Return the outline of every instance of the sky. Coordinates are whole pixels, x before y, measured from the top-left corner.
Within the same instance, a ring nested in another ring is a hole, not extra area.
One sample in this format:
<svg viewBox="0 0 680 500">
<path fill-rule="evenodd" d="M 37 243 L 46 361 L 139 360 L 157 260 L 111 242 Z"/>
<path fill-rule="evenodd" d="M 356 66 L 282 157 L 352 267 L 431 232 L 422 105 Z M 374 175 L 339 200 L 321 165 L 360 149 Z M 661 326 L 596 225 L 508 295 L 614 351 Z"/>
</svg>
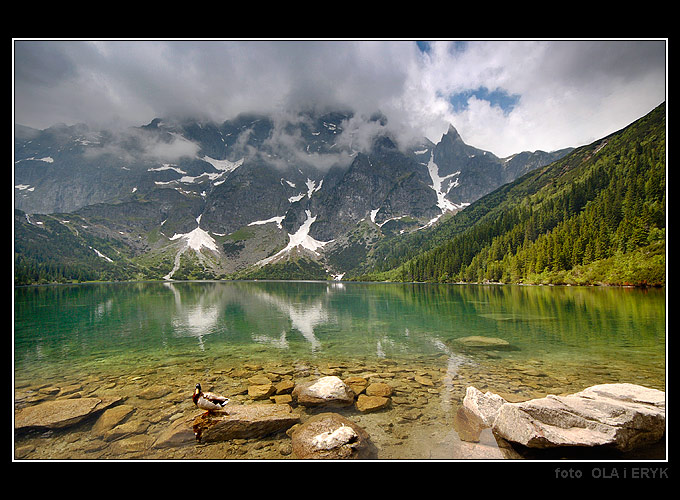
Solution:
<svg viewBox="0 0 680 500">
<path fill-rule="evenodd" d="M 13 122 L 42 130 L 58 123 L 85 123 L 94 127 L 126 127 L 147 124 L 154 118 L 190 117 L 220 122 L 244 112 L 285 113 L 311 107 L 327 106 L 350 107 L 360 116 L 370 116 L 378 110 L 388 118 L 388 126 L 399 140 L 425 136 L 436 143 L 452 124 L 466 143 L 502 157 L 523 151 L 551 150 L 588 144 L 630 124 L 667 99 L 667 39 L 586 40 L 182 40 L 51 40 L 13 39 Z"/>
</svg>

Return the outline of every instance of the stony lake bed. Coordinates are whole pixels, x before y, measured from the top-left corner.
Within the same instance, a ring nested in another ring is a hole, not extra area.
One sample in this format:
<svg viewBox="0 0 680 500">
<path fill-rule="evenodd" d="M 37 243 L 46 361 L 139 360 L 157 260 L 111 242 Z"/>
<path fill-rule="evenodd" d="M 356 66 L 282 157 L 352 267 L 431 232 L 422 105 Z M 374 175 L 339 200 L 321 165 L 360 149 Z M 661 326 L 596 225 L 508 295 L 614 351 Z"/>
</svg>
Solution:
<svg viewBox="0 0 680 500">
<path fill-rule="evenodd" d="M 479 427 L 461 412 L 463 399 L 469 385 L 498 394 L 511 403 L 558 393 L 568 394 L 583 389 L 582 384 L 597 384 L 603 380 L 602 368 L 593 367 L 590 377 L 579 369 L 578 384 L 569 383 L 577 374 L 548 375 L 540 362 L 494 369 L 492 362 L 471 364 L 452 373 L 432 360 L 404 363 L 385 360 L 378 363 L 346 364 L 342 363 L 300 364 L 296 366 L 249 364 L 237 367 L 224 366 L 209 370 L 184 369 L 185 379 L 176 377 L 177 366 L 122 377 L 94 377 L 77 380 L 64 379 L 34 387 L 27 383 L 16 384 L 15 396 L 17 409 L 42 402 L 79 398 L 110 398 L 117 402 L 106 410 L 98 412 L 78 423 L 61 429 L 28 428 L 15 436 L 15 457 L 19 459 L 132 459 L 172 460 L 177 459 L 296 459 L 289 434 L 285 430 L 268 435 L 207 443 L 186 439 L 177 443 L 167 442 L 163 437 L 176 421 L 196 418 L 205 412 L 195 407 L 191 399 L 194 381 L 201 380 L 203 386 L 230 396 L 230 405 L 288 404 L 302 422 L 324 412 L 338 413 L 365 430 L 376 448 L 373 459 L 448 460 L 475 459 L 489 460 L 518 459 L 537 456 L 535 452 L 527 454 L 494 437 L 491 429 Z M 379 406 L 362 407 L 358 405 L 309 407 L 297 404 L 290 395 L 295 385 L 330 376 L 337 376 L 353 388 L 355 393 L 365 394 L 367 388 L 375 387 L 383 390 Z M 631 457 L 650 456 L 663 459 L 662 450 L 636 452 Z M 621 458 L 627 456 L 612 452 L 609 457 Z M 475 375 L 484 366 L 484 377 Z"/>
<path fill-rule="evenodd" d="M 497 394 L 510 403 L 577 392 L 600 383 L 630 383 L 665 391 L 664 330 L 655 319 L 656 336 L 635 340 L 630 336 L 640 324 L 648 325 L 663 308 L 663 302 L 652 307 L 635 293 L 636 323 L 625 317 L 624 346 L 630 353 L 615 359 L 601 355 L 609 348 L 598 344 L 594 351 L 577 349 L 581 337 L 560 338 L 561 347 L 544 345 L 529 349 L 517 339 L 517 331 L 527 332 L 545 337 L 559 328 L 554 317 L 560 313 L 543 309 L 525 321 L 520 316 L 528 311 L 488 306 L 508 298 L 496 289 L 481 294 L 481 287 L 463 299 L 476 311 L 474 326 L 490 321 L 494 329 L 469 328 L 468 316 L 460 316 L 464 331 L 449 338 L 440 333 L 442 324 L 450 324 L 451 312 L 440 304 L 461 306 L 460 298 L 448 288 L 431 297 L 432 287 L 423 294 L 394 295 L 395 288 L 388 288 L 389 305 L 381 287 L 378 295 L 366 296 L 364 290 L 354 299 L 373 301 L 390 314 L 375 314 L 366 332 L 347 341 L 334 330 L 332 335 L 323 329 L 345 322 L 348 302 L 333 303 L 329 298 L 353 290 L 352 284 L 340 290 L 329 284 L 301 285 L 306 294 L 284 299 L 280 285 L 258 284 L 244 288 L 287 314 L 288 330 L 277 324 L 269 334 L 256 329 L 263 311 L 234 310 L 234 300 L 244 308 L 243 297 L 213 295 L 223 287 L 215 283 L 202 287 L 159 284 L 144 288 L 147 300 L 166 303 L 175 312 L 152 327 L 163 333 L 148 346 L 128 342 L 133 325 L 143 330 L 163 315 L 147 317 L 149 309 L 139 307 L 139 287 L 130 297 L 111 295 L 97 288 L 70 290 L 65 301 L 62 289 L 57 309 L 75 311 L 78 317 L 66 327 L 70 333 L 57 341 L 35 343 L 35 334 L 21 333 L 15 352 L 14 401 L 15 419 L 24 409 L 55 401 L 100 399 L 114 402 L 108 408 L 90 413 L 76 423 L 57 428 L 34 426 L 14 430 L 14 459 L 23 460 L 297 460 L 291 436 L 299 426 L 324 413 L 334 412 L 365 431 L 373 446 L 372 460 L 495 460 L 556 457 L 555 452 L 543 454 L 513 446 L 496 437 L 490 428 L 479 428 L 461 411 L 468 386 Z M 300 422 L 263 436 L 231 438 L 215 442 L 168 438 L 168 431 L 181 422 L 192 421 L 204 413 L 190 399 L 196 384 L 230 398 L 229 406 L 287 405 Z M 325 377 L 336 377 L 352 388 L 355 397 L 351 405 L 329 406 L 303 406 L 293 394 L 296 387 Z M 40 292 L 31 298 L 29 312 L 52 310 L 40 320 L 44 324 L 65 322 Z M 625 454 L 609 453 L 608 457 L 628 459 L 664 459 L 664 443 Z M 607 297 L 605 306 L 591 307 L 587 323 L 596 327 L 618 313 Z M 239 329 L 250 331 L 250 342 L 225 342 L 221 329 L 235 329 L 234 317 L 240 320 Z M 435 348 L 412 348 L 420 335 L 414 323 L 426 304 L 427 345 Z M 538 292 L 513 289 L 515 303 L 526 304 Z M 187 335 L 188 323 L 200 326 L 203 336 Z M 111 325 L 118 327 L 116 340 L 103 338 Z M 395 329 L 408 332 L 404 339 L 388 335 Z M 356 345 L 358 338 L 370 337 L 369 347 Z M 592 306 L 592 291 L 575 291 L 586 294 Z M 300 345 L 295 344 L 294 336 L 305 337 Z M 570 331 L 577 327 L 564 323 L 563 330 Z M 120 349 L 109 347 L 125 339 Z M 116 308 L 121 302 L 126 305 L 116 315 Z M 177 290 L 184 299 L 178 307 Z M 90 332 L 103 321 L 95 336 Z"/>
</svg>

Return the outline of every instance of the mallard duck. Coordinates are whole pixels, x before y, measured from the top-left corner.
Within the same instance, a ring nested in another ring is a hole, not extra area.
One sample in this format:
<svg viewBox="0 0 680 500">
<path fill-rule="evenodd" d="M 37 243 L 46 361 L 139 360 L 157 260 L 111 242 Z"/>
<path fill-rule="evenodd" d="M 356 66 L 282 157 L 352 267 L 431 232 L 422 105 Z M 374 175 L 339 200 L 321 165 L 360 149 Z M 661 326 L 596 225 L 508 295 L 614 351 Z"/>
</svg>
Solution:
<svg viewBox="0 0 680 500">
<path fill-rule="evenodd" d="M 192 398 L 193 402 L 198 408 L 210 411 L 223 409 L 224 406 L 229 402 L 229 398 L 209 392 L 202 392 L 200 383 L 197 383 Z"/>
</svg>

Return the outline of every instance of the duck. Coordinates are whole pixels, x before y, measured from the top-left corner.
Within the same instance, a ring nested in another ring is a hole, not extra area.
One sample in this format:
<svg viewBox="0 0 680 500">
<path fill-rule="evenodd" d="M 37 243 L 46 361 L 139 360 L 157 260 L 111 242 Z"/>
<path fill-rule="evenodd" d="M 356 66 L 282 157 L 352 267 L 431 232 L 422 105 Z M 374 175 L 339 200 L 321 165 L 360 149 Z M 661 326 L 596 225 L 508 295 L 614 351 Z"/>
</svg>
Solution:
<svg viewBox="0 0 680 500">
<path fill-rule="evenodd" d="M 210 411 L 223 409 L 226 404 L 230 401 L 230 399 L 220 395 L 209 392 L 202 392 L 200 383 L 197 383 L 192 397 L 193 402 L 198 408 Z"/>
</svg>

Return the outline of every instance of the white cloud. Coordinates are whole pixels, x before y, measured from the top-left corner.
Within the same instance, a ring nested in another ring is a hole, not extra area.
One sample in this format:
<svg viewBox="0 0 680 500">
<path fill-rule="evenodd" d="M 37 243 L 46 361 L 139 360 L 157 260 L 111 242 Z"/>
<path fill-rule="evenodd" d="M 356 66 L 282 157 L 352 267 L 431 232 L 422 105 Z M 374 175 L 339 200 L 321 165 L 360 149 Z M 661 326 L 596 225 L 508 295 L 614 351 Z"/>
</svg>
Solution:
<svg viewBox="0 0 680 500">
<path fill-rule="evenodd" d="M 103 124 L 117 121 L 127 125 L 141 125 L 156 117 L 191 115 L 221 121 L 247 111 L 262 112 L 281 111 L 304 106 L 351 106 L 366 117 L 378 110 L 388 117 L 390 127 L 396 127 L 399 137 L 424 134 L 436 143 L 452 122 L 467 143 L 503 156 L 523 150 L 553 149 L 584 144 L 619 129 L 651 110 L 665 99 L 666 41 L 507 41 L 433 42 L 428 53 L 422 53 L 413 41 L 28 41 L 14 41 L 15 122 L 43 129 L 57 122 Z M 518 97 L 512 109 L 504 111 L 485 100 L 471 96 L 464 108 L 455 111 L 447 100 L 451 94 L 482 88 Z M 367 130 L 362 124 L 353 123 L 356 132 Z"/>
<path fill-rule="evenodd" d="M 423 65 L 423 92 L 429 96 L 433 116 L 439 114 L 440 120 L 433 120 L 444 133 L 448 122 L 453 123 L 467 143 L 502 156 L 524 150 L 549 150 L 585 144 L 621 128 L 648 112 L 665 99 L 665 53 L 663 41 L 536 41 L 500 42 L 488 41 L 469 43 L 464 51 L 451 51 L 451 44 L 435 44 Z M 472 97 L 466 110 L 455 112 L 444 103 L 446 95 L 482 86 L 491 90 L 501 89 L 520 98 L 510 112 L 504 114 L 501 109 Z"/>
</svg>

